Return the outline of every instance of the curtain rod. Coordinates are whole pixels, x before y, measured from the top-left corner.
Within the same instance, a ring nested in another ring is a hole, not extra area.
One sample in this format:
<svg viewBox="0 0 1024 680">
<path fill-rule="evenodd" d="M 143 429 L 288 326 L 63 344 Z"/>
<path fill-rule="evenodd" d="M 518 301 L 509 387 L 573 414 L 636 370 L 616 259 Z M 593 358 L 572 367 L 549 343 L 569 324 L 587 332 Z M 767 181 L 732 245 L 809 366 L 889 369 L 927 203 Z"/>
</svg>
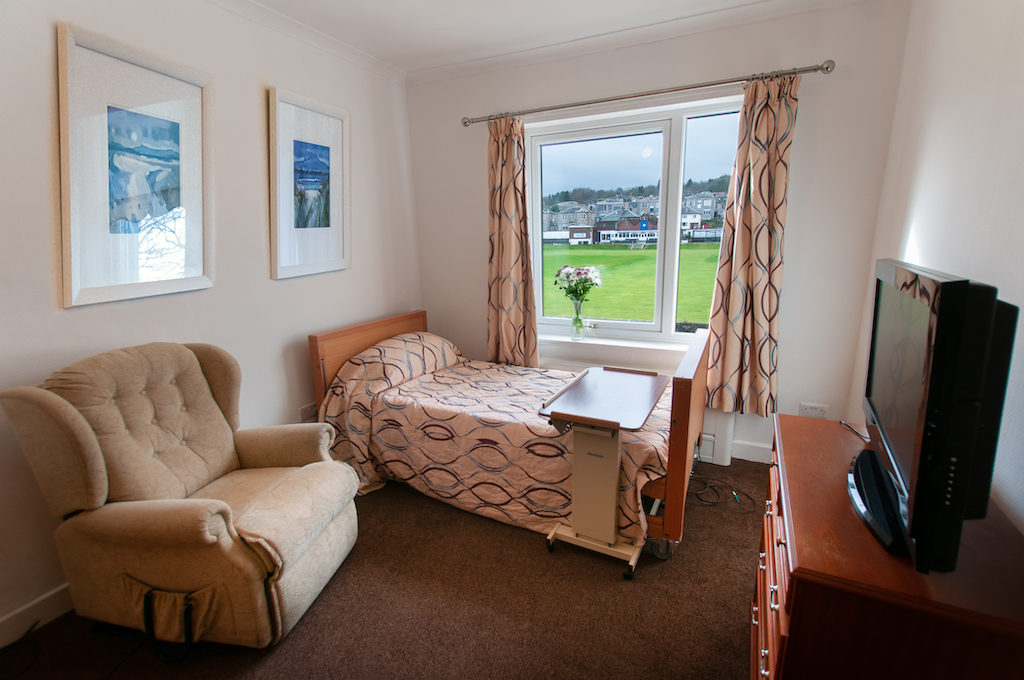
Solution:
<svg viewBox="0 0 1024 680">
<path fill-rule="evenodd" d="M 519 116 L 537 113 L 638 98 L 737 83 L 814 73 L 831 73 L 835 68 L 836 64 L 834 60 L 828 59 L 821 64 L 754 74 L 747 76 L 737 77 L 623 95 L 613 96 L 557 105 L 541 107 L 475 117 L 462 117 L 462 124 L 466 127 L 479 122 L 491 121 L 510 116 Z"/>
</svg>

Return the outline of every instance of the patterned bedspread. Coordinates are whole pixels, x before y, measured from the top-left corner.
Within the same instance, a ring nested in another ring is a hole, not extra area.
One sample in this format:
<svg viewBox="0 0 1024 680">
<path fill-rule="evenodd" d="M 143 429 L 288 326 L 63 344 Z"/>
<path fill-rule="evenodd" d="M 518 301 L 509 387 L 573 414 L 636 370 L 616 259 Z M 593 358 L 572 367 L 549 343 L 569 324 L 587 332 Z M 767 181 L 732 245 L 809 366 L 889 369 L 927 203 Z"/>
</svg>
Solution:
<svg viewBox="0 0 1024 680">
<path fill-rule="evenodd" d="M 504 365 L 464 359 L 453 344 L 431 333 L 409 333 L 385 341 L 352 358 L 337 374 L 321 407 L 320 419 L 333 425 L 337 433 L 331 449 L 335 458 L 351 463 L 361 478 L 361 494 L 374 490 L 390 479 L 404 481 L 423 493 L 478 514 L 546 534 L 556 522 L 570 524 L 572 432 L 561 435 L 536 410 L 576 375 L 570 372 Z M 643 543 L 647 522 L 640 508 L 640 490 L 648 480 L 665 475 L 670 413 L 670 388 L 663 396 L 642 430 L 622 432 L 623 456 L 619 487 L 618 533 L 626 542 Z"/>
</svg>

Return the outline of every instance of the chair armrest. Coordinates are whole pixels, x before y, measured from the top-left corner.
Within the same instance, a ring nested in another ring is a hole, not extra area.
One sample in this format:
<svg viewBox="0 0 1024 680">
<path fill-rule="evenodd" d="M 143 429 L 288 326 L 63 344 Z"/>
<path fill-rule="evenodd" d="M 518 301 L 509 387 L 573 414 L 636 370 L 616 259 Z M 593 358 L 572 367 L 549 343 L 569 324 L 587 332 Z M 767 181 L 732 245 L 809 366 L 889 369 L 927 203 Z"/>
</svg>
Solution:
<svg viewBox="0 0 1024 680">
<path fill-rule="evenodd" d="M 37 387 L 15 387 L 0 391 L 0 404 L 6 412 L 51 511 L 55 517 L 61 517 L 83 510 L 92 510 L 102 506 L 107 501 L 108 481 L 106 465 L 96 436 L 88 422 L 77 409 L 56 393 Z"/>
<path fill-rule="evenodd" d="M 112 544 L 152 548 L 185 547 L 211 545 L 223 539 L 234 540 L 237 536 L 233 523 L 230 507 L 222 500 L 197 498 L 193 499 L 169 499 L 115 502 L 107 504 L 96 510 L 80 513 L 66 520 L 64 529 L 74 531 L 91 539 Z"/>
<path fill-rule="evenodd" d="M 327 423 L 301 423 L 249 429 L 235 431 L 234 441 L 241 468 L 278 467 L 300 467 L 309 463 L 330 460 L 329 447 L 333 437 L 333 428 Z"/>
</svg>

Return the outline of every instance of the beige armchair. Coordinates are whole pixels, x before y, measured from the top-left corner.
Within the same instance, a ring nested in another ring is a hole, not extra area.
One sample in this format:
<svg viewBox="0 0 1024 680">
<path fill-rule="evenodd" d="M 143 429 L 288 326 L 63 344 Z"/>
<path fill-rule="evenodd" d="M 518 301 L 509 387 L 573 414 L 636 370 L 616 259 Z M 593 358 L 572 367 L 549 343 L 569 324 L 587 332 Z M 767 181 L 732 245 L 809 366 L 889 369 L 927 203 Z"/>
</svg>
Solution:
<svg viewBox="0 0 1024 680">
<path fill-rule="evenodd" d="M 359 480 L 350 466 L 329 458 L 330 426 L 318 423 L 239 430 L 240 367 L 230 354 L 212 345 L 155 343 L 102 353 L 55 372 L 39 387 L 18 387 L 0 391 L 0 398 L 53 514 L 64 519 L 54 534 L 76 611 L 80 616 L 146 630 L 162 641 L 204 640 L 258 647 L 278 642 L 290 631 L 341 564 L 356 541 L 357 524 L 354 500 Z"/>
</svg>

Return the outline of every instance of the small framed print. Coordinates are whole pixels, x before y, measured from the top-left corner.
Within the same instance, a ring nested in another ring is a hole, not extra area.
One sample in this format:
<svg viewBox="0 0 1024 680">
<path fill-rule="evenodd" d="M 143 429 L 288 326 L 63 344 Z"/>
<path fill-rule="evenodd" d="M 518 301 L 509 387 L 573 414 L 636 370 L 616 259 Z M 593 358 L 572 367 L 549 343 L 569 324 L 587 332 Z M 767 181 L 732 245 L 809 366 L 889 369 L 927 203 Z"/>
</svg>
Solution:
<svg viewBox="0 0 1024 680">
<path fill-rule="evenodd" d="M 304 97 L 275 88 L 270 88 L 271 212 L 271 275 L 275 280 L 345 269 L 350 265 L 350 167 L 349 163 L 350 119 L 347 111 L 325 107 Z"/>
<path fill-rule="evenodd" d="M 211 229 L 204 219 L 204 176 L 203 93 L 206 77 L 193 70 L 171 64 L 111 40 L 61 24 L 58 28 L 58 50 L 60 125 L 63 307 L 67 307 L 208 288 L 212 283 L 210 260 Z"/>
</svg>

